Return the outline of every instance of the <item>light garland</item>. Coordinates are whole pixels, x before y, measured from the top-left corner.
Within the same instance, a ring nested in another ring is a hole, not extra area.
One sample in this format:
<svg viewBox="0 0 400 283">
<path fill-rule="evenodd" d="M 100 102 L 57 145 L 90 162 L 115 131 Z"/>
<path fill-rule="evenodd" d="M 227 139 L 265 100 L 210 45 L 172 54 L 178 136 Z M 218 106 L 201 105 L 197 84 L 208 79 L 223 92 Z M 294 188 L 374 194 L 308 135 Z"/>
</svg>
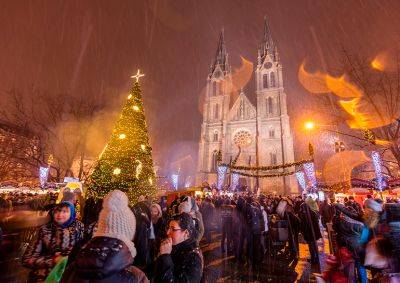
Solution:
<svg viewBox="0 0 400 283">
<path fill-rule="evenodd" d="M 225 166 L 219 165 L 217 169 L 217 189 L 220 190 L 221 190 L 224 182 L 226 173 L 228 168 L 229 167 Z"/>
<path fill-rule="evenodd" d="M 221 166 L 225 166 L 232 170 L 252 171 L 267 171 L 281 169 L 295 166 L 299 166 L 313 161 L 313 159 L 309 159 L 307 160 L 303 160 L 295 162 L 282 164 L 278 165 L 268 166 L 258 166 L 260 167 L 254 166 L 237 166 L 229 164 L 221 164 Z"/>
<path fill-rule="evenodd" d="M 238 174 L 242 176 L 250 177 L 265 178 L 271 178 L 287 176 L 292 175 L 296 173 L 296 171 L 290 171 L 281 173 L 269 174 L 254 174 L 246 173 L 238 171 L 232 171 L 232 173 L 234 173 Z"/>
</svg>

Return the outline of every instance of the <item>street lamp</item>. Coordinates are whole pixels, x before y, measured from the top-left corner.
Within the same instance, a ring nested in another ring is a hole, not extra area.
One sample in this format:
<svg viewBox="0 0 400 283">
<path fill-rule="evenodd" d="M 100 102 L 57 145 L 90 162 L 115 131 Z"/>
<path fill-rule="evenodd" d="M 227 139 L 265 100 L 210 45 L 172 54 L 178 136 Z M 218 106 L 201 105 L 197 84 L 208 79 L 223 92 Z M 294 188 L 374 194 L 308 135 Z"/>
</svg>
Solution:
<svg viewBox="0 0 400 283">
<path fill-rule="evenodd" d="M 316 124 L 312 121 L 307 121 L 304 125 L 305 129 L 309 131 L 314 129 L 315 125 Z"/>
</svg>

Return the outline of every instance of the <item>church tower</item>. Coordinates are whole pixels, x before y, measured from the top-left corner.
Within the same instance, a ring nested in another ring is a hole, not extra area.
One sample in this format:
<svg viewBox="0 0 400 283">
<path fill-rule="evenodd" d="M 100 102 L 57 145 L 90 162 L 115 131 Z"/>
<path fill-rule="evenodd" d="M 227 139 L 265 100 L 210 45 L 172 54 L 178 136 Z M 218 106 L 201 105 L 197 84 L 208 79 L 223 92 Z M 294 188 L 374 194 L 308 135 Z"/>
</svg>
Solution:
<svg viewBox="0 0 400 283">
<path fill-rule="evenodd" d="M 211 182 L 216 181 L 217 177 L 216 173 L 217 155 L 218 151 L 223 149 L 225 145 L 224 138 L 226 130 L 226 122 L 229 110 L 230 98 L 230 93 L 232 89 L 232 85 L 231 70 L 228 59 L 228 55 L 225 43 L 223 29 L 220 34 L 216 54 L 214 59 L 211 64 L 209 73 L 207 77 L 206 94 L 203 109 L 203 121 L 201 129 L 201 136 L 199 145 L 198 170 L 196 183 L 200 184 L 204 180 Z"/>
<path fill-rule="evenodd" d="M 263 39 L 258 51 L 257 65 L 255 71 L 255 86 L 256 105 L 252 104 L 242 89 L 234 96 L 230 95 L 238 90 L 233 87 L 231 68 L 228 61 L 228 55 L 222 30 L 219 38 L 217 51 L 211 65 L 207 78 L 205 101 L 203 107 L 203 121 L 201 127 L 196 183 L 200 185 L 205 181 L 211 185 L 217 183 L 217 153 L 221 150 L 223 163 L 228 163 L 234 159 L 237 166 L 277 165 L 294 161 L 293 141 L 286 104 L 286 94 L 284 90 L 282 68 L 277 48 L 272 38 L 268 23 L 265 18 Z M 293 178 L 289 177 L 259 178 L 258 180 L 252 176 L 239 176 L 238 185 L 242 187 L 247 187 L 253 190 L 257 187 L 266 192 L 288 193 L 290 188 L 294 185 Z M 233 176 L 227 174 L 224 185 L 230 184 Z M 274 173 L 283 173 L 282 168 Z M 236 97 L 235 101 L 230 101 L 231 97 Z"/>
<path fill-rule="evenodd" d="M 258 133 L 259 133 L 258 148 L 259 163 L 265 165 L 273 165 L 294 162 L 293 138 L 287 113 L 286 94 L 284 91 L 283 82 L 282 65 L 279 58 L 277 47 L 273 41 L 267 18 L 265 18 L 263 39 L 258 50 L 258 55 L 257 66 L 255 71 L 256 83 L 257 109 Z M 285 187 L 283 191 L 287 193 L 290 187 L 292 182 L 291 178 L 286 177 L 274 182 L 275 184 L 268 182 L 268 179 L 263 180 L 262 186 L 268 190 L 274 187 Z"/>
</svg>

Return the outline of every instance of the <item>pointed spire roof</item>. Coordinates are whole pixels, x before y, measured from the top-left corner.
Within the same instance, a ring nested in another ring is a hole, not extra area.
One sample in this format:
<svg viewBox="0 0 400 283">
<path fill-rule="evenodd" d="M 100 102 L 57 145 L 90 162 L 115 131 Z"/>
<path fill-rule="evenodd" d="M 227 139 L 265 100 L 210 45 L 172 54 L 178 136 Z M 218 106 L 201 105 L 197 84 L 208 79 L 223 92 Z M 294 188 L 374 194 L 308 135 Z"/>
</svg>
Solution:
<svg viewBox="0 0 400 283">
<path fill-rule="evenodd" d="M 217 66 L 220 66 L 221 70 L 225 73 L 225 72 L 229 71 L 228 58 L 224 37 L 224 30 L 222 29 L 220 33 L 217 50 L 216 53 L 214 61 L 211 66 L 211 68 L 210 77 L 213 73 Z"/>
<path fill-rule="evenodd" d="M 259 54 L 261 61 L 264 61 L 265 57 L 267 54 L 271 54 L 273 57 L 274 62 L 278 59 L 277 56 L 277 49 L 275 44 L 272 38 L 272 36 L 269 25 L 267 16 L 265 16 L 264 19 L 264 30 L 263 39 L 259 50 Z"/>
</svg>

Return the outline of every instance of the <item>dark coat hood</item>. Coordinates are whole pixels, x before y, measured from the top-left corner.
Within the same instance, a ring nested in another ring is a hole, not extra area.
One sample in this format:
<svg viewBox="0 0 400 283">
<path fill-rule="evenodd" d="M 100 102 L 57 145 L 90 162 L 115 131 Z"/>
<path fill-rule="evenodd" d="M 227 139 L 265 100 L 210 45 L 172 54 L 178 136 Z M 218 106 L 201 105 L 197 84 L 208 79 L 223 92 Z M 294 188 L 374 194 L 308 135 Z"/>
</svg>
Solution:
<svg viewBox="0 0 400 283">
<path fill-rule="evenodd" d="M 133 263 L 133 258 L 127 246 L 121 241 L 115 238 L 101 237 L 95 237 L 89 242 L 87 246 L 82 249 L 78 254 L 75 264 L 76 271 L 78 276 L 83 279 L 103 279 L 119 272 Z"/>
</svg>

